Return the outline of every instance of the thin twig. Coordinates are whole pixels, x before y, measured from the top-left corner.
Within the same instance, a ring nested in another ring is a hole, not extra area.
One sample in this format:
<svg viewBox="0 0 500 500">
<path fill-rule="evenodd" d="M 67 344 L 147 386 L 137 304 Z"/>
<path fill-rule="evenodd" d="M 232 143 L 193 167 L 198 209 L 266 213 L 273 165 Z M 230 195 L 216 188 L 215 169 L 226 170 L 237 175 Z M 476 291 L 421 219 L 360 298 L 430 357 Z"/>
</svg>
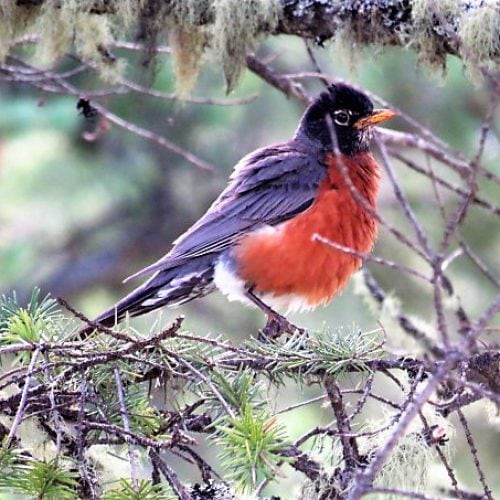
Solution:
<svg viewBox="0 0 500 500">
<path fill-rule="evenodd" d="M 474 464 L 480 480 L 484 493 L 485 497 L 489 500 L 493 500 L 492 492 L 488 485 L 478 457 L 478 452 L 473 439 L 468 423 L 461 409 L 462 408 L 457 408 L 457 413 L 461 424 L 464 430 L 465 435 L 473 460 Z"/>
<path fill-rule="evenodd" d="M 41 348 L 37 348 L 33 353 L 29 364 L 20 400 L 18 408 L 13 421 L 8 435 L 6 439 L 5 446 L 9 447 L 16 435 L 18 427 L 22 420 L 30 387 L 32 381 L 34 368 L 38 357 L 41 352 Z"/>
<path fill-rule="evenodd" d="M 314 233 L 312 237 L 313 241 L 319 241 L 329 247 L 347 254 L 356 256 L 365 261 L 372 262 L 382 265 L 389 268 L 404 272 L 420 279 L 428 283 L 432 280 L 423 274 L 416 270 L 390 260 L 383 258 L 360 252 L 352 248 L 341 245 L 329 239 L 324 237 L 317 233 Z"/>
<path fill-rule="evenodd" d="M 124 429 L 127 434 L 131 432 L 129 417 L 125 399 L 125 395 L 120 373 L 118 366 L 115 366 L 114 370 L 115 381 L 120 408 L 121 415 Z M 138 458 L 135 452 L 132 448 L 129 436 L 125 433 L 125 440 L 127 444 L 130 467 L 131 478 L 132 486 L 137 490 L 139 486 L 139 467 Z"/>
<path fill-rule="evenodd" d="M 357 467 L 359 463 L 359 452 L 356 440 L 346 436 L 351 434 L 351 428 L 348 417 L 345 411 L 341 392 L 337 385 L 331 377 L 327 377 L 324 381 L 325 389 L 336 419 L 339 432 L 339 437 L 342 444 L 344 460 L 347 471 L 354 471 Z"/>
<path fill-rule="evenodd" d="M 62 439 L 63 439 L 62 430 L 64 424 L 61 416 L 57 409 L 55 394 L 55 388 L 53 382 L 53 377 L 50 369 L 48 366 L 50 361 L 48 351 L 43 351 L 45 362 L 45 376 L 50 386 L 49 396 L 51 407 L 51 413 L 54 424 L 54 428 L 56 433 L 56 454 L 59 455 L 61 451 Z"/>
<path fill-rule="evenodd" d="M 211 380 L 198 370 L 190 363 L 186 360 L 182 358 L 178 358 L 180 363 L 184 365 L 188 370 L 192 372 L 210 388 L 214 395 L 219 401 L 226 412 L 232 419 L 236 419 L 236 413 L 235 413 Z"/>
<path fill-rule="evenodd" d="M 149 456 L 152 462 L 157 469 L 162 473 L 174 492 L 180 500 L 191 500 L 192 498 L 188 491 L 183 485 L 179 479 L 177 475 L 161 458 L 158 452 L 153 449 L 149 449 Z"/>
</svg>

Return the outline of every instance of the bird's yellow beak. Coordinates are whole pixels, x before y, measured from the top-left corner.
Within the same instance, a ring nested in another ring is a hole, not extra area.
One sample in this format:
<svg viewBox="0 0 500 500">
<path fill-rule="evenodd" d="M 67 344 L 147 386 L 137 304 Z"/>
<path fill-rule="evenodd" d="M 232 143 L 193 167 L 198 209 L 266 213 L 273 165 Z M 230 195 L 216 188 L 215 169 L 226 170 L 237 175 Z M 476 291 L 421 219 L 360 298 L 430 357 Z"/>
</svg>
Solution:
<svg viewBox="0 0 500 500">
<path fill-rule="evenodd" d="M 375 109 L 369 116 L 358 119 L 354 124 L 354 127 L 358 129 L 363 129 L 369 126 L 372 126 L 377 124 L 388 120 L 396 116 L 396 113 L 388 109 Z"/>
</svg>

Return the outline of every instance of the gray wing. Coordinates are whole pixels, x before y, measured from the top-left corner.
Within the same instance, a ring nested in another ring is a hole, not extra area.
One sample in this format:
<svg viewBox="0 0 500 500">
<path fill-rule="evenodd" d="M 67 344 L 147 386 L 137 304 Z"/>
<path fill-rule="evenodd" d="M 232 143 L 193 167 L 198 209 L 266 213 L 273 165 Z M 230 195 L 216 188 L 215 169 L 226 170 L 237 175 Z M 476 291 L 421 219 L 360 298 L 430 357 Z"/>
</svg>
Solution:
<svg viewBox="0 0 500 500">
<path fill-rule="evenodd" d="M 250 230 L 266 225 L 276 225 L 306 210 L 314 201 L 317 191 L 327 172 L 326 168 L 319 160 L 319 151 L 311 152 L 311 148 L 300 148 L 292 142 L 291 143 L 260 149 L 242 159 L 235 168 L 228 186 L 215 201 L 203 217 L 174 242 L 174 246 L 168 254 L 152 265 L 140 271 L 128 279 L 155 271 L 168 269 L 180 265 L 193 258 L 222 252 Z"/>
</svg>

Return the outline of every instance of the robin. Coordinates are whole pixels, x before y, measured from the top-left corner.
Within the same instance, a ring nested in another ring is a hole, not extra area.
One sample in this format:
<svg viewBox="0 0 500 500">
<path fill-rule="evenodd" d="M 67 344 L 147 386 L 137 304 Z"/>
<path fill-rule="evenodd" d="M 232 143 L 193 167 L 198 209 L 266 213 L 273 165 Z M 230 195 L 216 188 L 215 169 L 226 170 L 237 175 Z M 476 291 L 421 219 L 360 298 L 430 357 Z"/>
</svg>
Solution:
<svg viewBox="0 0 500 500">
<path fill-rule="evenodd" d="M 328 303 L 346 284 L 349 278 L 362 264 L 358 256 L 332 248 L 314 238 L 316 234 L 335 243 L 362 253 L 371 252 L 377 233 L 377 225 L 374 215 L 381 171 L 369 149 L 373 126 L 395 116 L 391 110 L 374 110 L 372 102 L 362 93 L 344 84 L 333 84 L 318 96 L 304 112 L 294 136 L 290 141 L 256 150 L 243 158 L 235 167 L 227 186 L 203 216 L 175 241 L 170 252 L 155 263 L 128 278 L 152 275 L 146 282 L 96 318 L 95 322 L 105 326 L 112 326 L 127 315 L 138 316 L 165 306 L 174 307 L 209 294 L 217 288 L 231 300 L 237 300 L 258 307 L 267 315 L 268 321 L 264 332 L 270 334 L 291 325 L 276 311 L 283 308 L 289 311 L 308 310 Z"/>
</svg>

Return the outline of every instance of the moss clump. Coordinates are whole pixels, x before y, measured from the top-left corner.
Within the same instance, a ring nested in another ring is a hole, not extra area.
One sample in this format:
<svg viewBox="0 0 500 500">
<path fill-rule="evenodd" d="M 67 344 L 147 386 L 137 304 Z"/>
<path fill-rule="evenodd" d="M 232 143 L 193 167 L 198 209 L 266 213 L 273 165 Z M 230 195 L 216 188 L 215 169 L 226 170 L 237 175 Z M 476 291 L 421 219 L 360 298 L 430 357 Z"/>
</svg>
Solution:
<svg viewBox="0 0 500 500">
<path fill-rule="evenodd" d="M 485 0 L 477 3 L 460 0 L 442 0 L 438 2 L 430 0 L 412 0 L 412 14 L 414 21 L 414 28 L 410 37 L 412 46 L 416 46 L 421 60 L 435 67 L 444 67 L 448 50 L 444 44 L 450 44 L 461 58 L 465 66 L 473 72 L 481 64 L 492 68 L 498 65 L 500 50 L 500 11 L 497 0 Z"/>
<path fill-rule="evenodd" d="M 445 440 L 439 444 L 433 442 L 431 436 L 426 436 L 427 432 L 420 418 L 414 419 L 405 433 L 391 452 L 375 479 L 375 486 L 398 489 L 420 493 L 431 493 L 435 486 L 431 480 L 431 470 L 440 463 L 435 448 L 436 444 L 440 447 L 441 452 L 449 459 L 452 452 L 450 442 L 455 434 L 454 429 L 448 421 L 437 413 L 428 405 L 424 405 L 422 411 L 430 430 L 434 429 L 436 433 L 442 434 Z M 383 447 L 394 431 L 394 426 L 385 431 L 367 438 L 366 442 L 360 442 L 360 449 L 369 455 Z M 375 431 L 379 428 L 384 427 L 389 421 L 393 421 L 394 415 L 387 414 L 382 421 L 369 423 L 365 431 Z M 400 500 L 400 495 L 372 495 L 368 497 L 373 500 Z"/>
<path fill-rule="evenodd" d="M 169 35 L 169 44 L 172 51 L 174 71 L 176 75 L 177 87 L 179 94 L 184 95 L 188 94 L 194 85 L 198 76 L 201 67 L 203 51 L 206 39 L 205 29 L 194 27 L 188 27 L 183 24 L 171 29 Z"/>
<path fill-rule="evenodd" d="M 116 34 L 124 31 L 138 15 L 142 0 L 112 0 L 99 2 L 95 0 L 46 0 L 38 6 L 28 5 L 19 5 L 9 0 L 0 0 L 0 60 L 4 60 L 21 35 L 37 35 L 37 44 L 34 56 L 36 66 L 48 66 L 53 64 L 71 48 L 86 62 L 92 63 L 96 67 L 103 78 L 109 81 L 114 81 L 120 76 L 121 66 L 106 48 Z"/>
<path fill-rule="evenodd" d="M 157 11 L 151 16 L 155 18 L 154 25 L 156 30 L 165 33 L 168 39 L 173 58 L 173 65 L 176 76 L 176 84 L 179 95 L 185 95 L 189 93 L 197 79 L 202 63 L 203 55 L 210 42 L 210 32 L 208 19 L 212 1 L 206 0 L 173 0 L 168 10 Z"/>
<path fill-rule="evenodd" d="M 78 14 L 75 19 L 75 48 L 78 56 L 83 60 L 92 63 L 97 69 L 101 77 L 110 83 L 114 83 L 119 79 L 123 72 L 123 60 L 116 59 L 108 49 L 109 45 L 113 40 L 112 25 L 108 17 L 94 14 Z"/>
<path fill-rule="evenodd" d="M 15 43 L 17 38 L 22 35 L 27 33 L 39 17 L 41 8 L 37 7 L 33 7 L 26 9 L 16 6 L 12 0 L 0 0 L 0 61 L 4 60 Z"/>
<path fill-rule="evenodd" d="M 496 0 L 490 0 L 482 3 L 481 5 L 462 16 L 460 25 L 458 30 L 458 34 L 463 44 L 462 51 L 464 57 L 475 58 L 477 63 L 486 65 L 492 68 L 494 67 L 493 60 L 498 57 L 500 50 L 500 6 Z"/>
<path fill-rule="evenodd" d="M 65 54 L 71 46 L 73 35 L 68 10 L 63 8 L 56 9 L 54 0 L 50 0 L 42 5 L 40 12 L 33 27 L 33 31 L 40 34 L 40 38 L 37 43 L 34 58 L 38 66 L 48 67 Z"/>
<path fill-rule="evenodd" d="M 409 34 L 409 47 L 415 47 L 419 55 L 420 61 L 435 69 L 445 69 L 447 53 L 447 49 L 443 43 L 446 38 L 442 36 L 449 30 L 453 31 L 453 26 L 451 23 L 459 17 L 461 13 L 461 2 L 456 0 L 441 0 L 438 2 L 427 0 L 413 0 L 412 5 L 413 28 Z"/>
<path fill-rule="evenodd" d="M 417 434 L 408 434 L 400 440 L 381 470 L 374 485 L 378 486 L 401 489 L 407 491 L 411 491 L 417 493 L 424 493 L 428 491 L 429 477 L 429 468 L 433 461 L 435 452 L 425 441 L 421 435 Z M 390 500 L 395 500 L 399 498 L 399 495 L 384 495 L 383 498 Z"/>
<path fill-rule="evenodd" d="M 445 70 L 448 53 L 457 53 L 471 74 L 478 74 L 478 66 L 494 69 L 498 68 L 500 59 L 500 11 L 497 0 L 485 0 L 474 2 L 467 0 L 410 0 L 409 4 L 395 0 L 384 2 L 368 0 L 361 0 L 353 5 L 339 6 L 333 17 L 331 30 L 336 33 L 335 38 L 354 61 L 358 59 L 364 48 L 370 46 L 381 47 L 393 45 L 401 45 L 415 50 L 421 62 L 433 70 Z"/>
<path fill-rule="evenodd" d="M 173 51 L 178 89 L 182 92 L 189 91 L 196 79 L 206 49 L 210 49 L 213 59 L 222 66 L 226 80 L 228 92 L 233 88 L 245 65 L 246 53 L 253 48 L 261 34 L 271 32 L 276 27 L 281 7 L 279 0 L 179 0 L 172 2 L 172 9 L 166 13 L 164 23 Z"/>
<path fill-rule="evenodd" d="M 277 24 L 280 10 L 280 3 L 273 0 L 215 0 L 214 5 L 216 14 L 213 29 L 213 48 L 222 65 L 226 78 L 228 89 L 232 88 L 240 75 L 245 63 L 246 54 L 252 48 L 260 33 L 272 31 Z"/>
</svg>

